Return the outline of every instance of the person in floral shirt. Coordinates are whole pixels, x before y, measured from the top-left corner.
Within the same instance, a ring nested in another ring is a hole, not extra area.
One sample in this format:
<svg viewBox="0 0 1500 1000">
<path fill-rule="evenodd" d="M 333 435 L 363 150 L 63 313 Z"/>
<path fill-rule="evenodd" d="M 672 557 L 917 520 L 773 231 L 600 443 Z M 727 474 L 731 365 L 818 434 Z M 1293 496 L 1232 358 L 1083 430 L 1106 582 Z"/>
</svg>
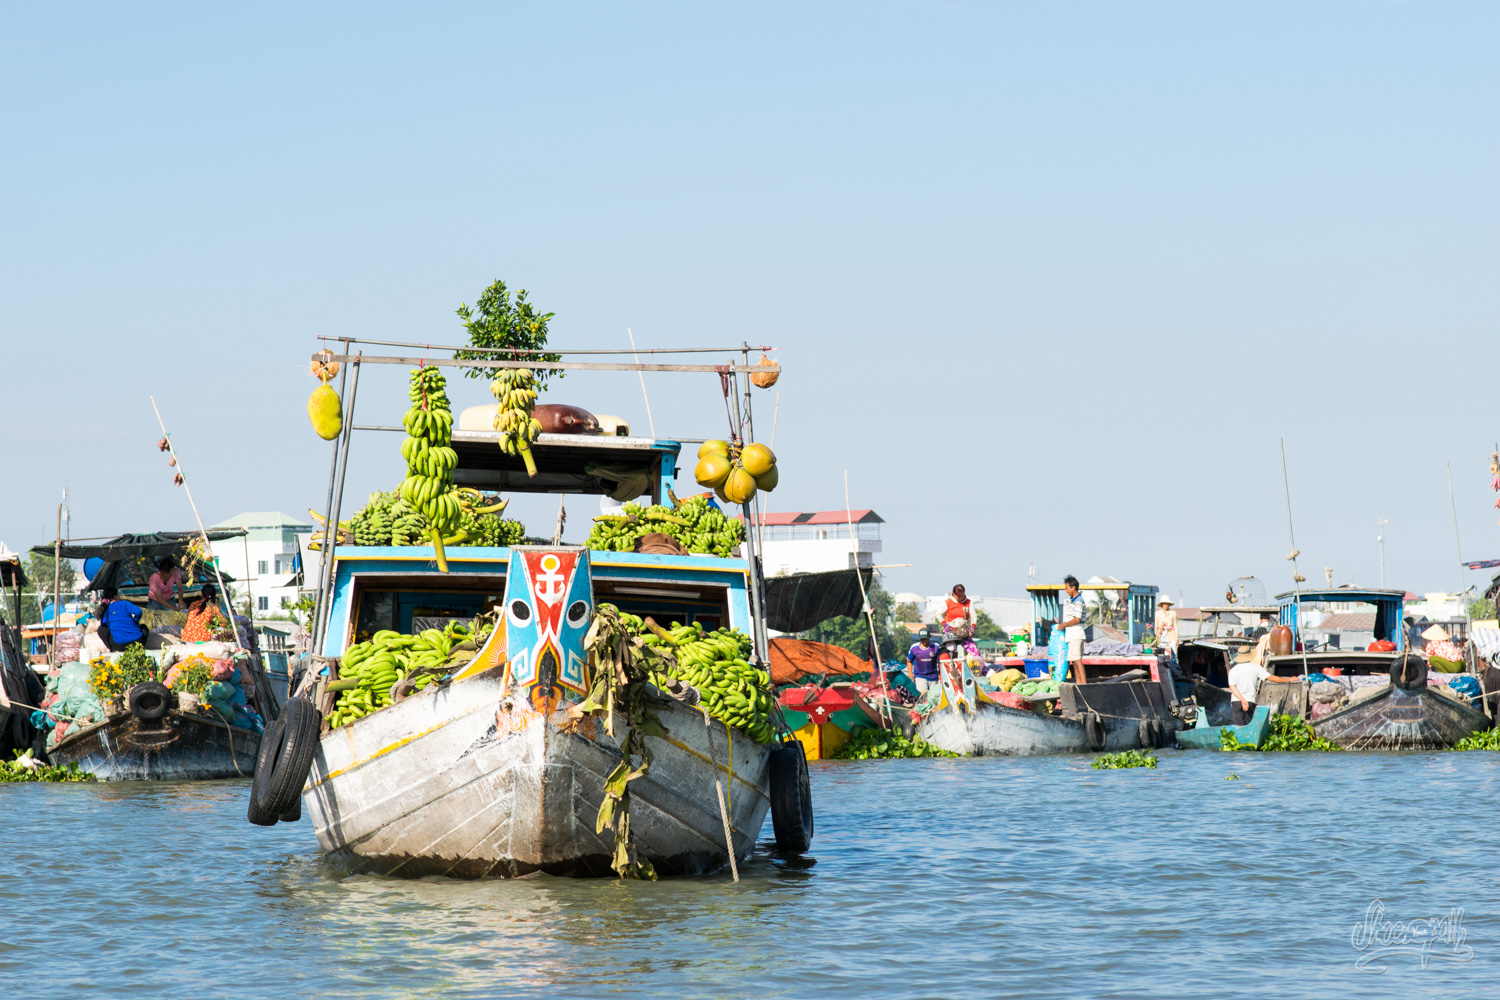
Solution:
<svg viewBox="0 0 1500 1000">
<path fill-rule="evenodd" d="M 219 608 L 217 587 L 209 583 L 202 588 L 199 598 L 188 605 L 186 623 L 182 626 L 181 638 L 186 643 L 214 641 L 216 630 L 229 628 L 229 620 Z"/>
</svg>

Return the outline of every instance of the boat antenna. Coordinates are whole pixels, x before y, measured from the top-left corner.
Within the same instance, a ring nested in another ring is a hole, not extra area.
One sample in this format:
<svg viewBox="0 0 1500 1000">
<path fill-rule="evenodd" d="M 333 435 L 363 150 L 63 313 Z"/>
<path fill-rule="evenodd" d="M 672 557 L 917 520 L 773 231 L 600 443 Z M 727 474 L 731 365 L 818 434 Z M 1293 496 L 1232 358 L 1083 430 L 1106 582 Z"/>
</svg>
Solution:
<svg viewBox="0 0 1500 1000">
<path fill-rule="evenodd" d="M 1285 453 L 1284 438 L 1279 438 L 1285 499 L 1288 519 L 1288 526 L 1291 549 L 1286 558 L 1292 562 L 1297 626 L 1297 634 L 1302 646 L 1302 664 L 1305 679 L 1308 673 L 1306 642 L 1300 640 L 1303 623 L 1300 590 L 1300 584 L 1304 579 L 1297 566 L 1297 557 L 1300 553 L 1295 544 Z"/>
<path fill-rule="evenodd" d="M 1450 494 L 1450 507 L 1452 511 L 1455 539 L 1456 552 L 1459 561 L 1460 581 L 1460 595 L 1464 594 L 1467 590 L 1466 576 L 1464 572 L 1465 567 L 1462 558 L 1461 544 L 1459 530 L 1459 524 L 1456 512 L 1456 504 L 1452 482 L 1451 469 L 1451 462 L 1446 463 L 1448 490 Z"/>
</svg>

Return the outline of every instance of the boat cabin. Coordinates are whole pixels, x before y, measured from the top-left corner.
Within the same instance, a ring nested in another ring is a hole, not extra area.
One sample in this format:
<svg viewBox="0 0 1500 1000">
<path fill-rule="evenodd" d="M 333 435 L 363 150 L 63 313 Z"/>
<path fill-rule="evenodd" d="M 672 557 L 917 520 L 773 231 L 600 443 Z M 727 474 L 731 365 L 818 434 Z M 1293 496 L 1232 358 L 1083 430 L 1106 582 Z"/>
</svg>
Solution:
<svg viewBox="0 0 1500 1000">
<path fill-rule="evenodd" d="M 1105 625 L 1123 634 L 1123 643 L 1140 644 L 1145 633 L 1153 628 L 1156 598 L 1159 588 L 1152 585 L 1137 585 L 1128 582 L 1082 583 L 1079 588 L 1085 595 L 1096 592 L 1096 599 L 1089 602 L 1091 616 L 1086 625 Z M 1065 588 L 1062 583 L 1050 584 L 1030 584 L 1027 588 L 1032 604 L 1032 643 L 1044 647 L 1047 641 L 1043 620 L 1054 623 L 1059 619 L 1060 597 Z"/>
<path fill-rule="evenodd" d="M 1366 674 L 1389 672 L 1392 660 L 1408 647 L 1403 624 L 1405 590 L 1340 587 L 1278 594 L 1278 623 L 1290 626 L 1299 649 L 1289 656 L 1268 657 L 1267 670 L 1279 676 L 1295 676 L 1307 672 Z M 1309 605 L 1330 605 L 1331 615 L 1361 615 L 1360 632 L 1366 624 L 1374 641 L 1391 643 L 1394 648 L 1385 652 L 1366 648 L 1344 649 L 1317 640 L 1313 634 L 1317 627 L 1311 623 Z"/>
<path fill-rule="evenodd" d="M 433 546 L 357 546 L 339 543 L 333 554 L 330 612 L 320 647 L 323 655 L 333 657 L 384 628 L 410 635 L 458 619 L 466 622 L 501 605 L 512 550 L 507 547 L 447 546 L 448 573 L 438 572 Z M 532 481 L 519 458 L 501 452 L 496 432 L 455 430 L 452 444 L 460 459 L 453 476 L 459 485 L 516 492 L 591 493 L 647 503 L 660 502 L 676 469 L 681 444 L 670 440 L 597 435 L 542 434 L 531 447 L 540 474 Z M 590 553 L 595 602 L 610 602 L 625 611 L 663 624 L 699 622 L 708 631 L 727 626 L 753 635 L 745 558 L 595 551 Z"/>
</svg>

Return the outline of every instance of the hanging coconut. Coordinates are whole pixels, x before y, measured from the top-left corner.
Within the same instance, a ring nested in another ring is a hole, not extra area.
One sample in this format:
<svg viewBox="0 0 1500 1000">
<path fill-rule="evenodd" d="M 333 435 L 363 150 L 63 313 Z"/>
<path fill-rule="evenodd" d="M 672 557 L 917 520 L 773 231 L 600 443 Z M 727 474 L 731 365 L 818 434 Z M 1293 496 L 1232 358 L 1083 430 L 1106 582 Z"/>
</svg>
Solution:
<svg viewBox="0 0 1500 1000">
<path fill-rule="evenodd" d="M 772 366 L 778 371 L 753 373 L 749 376 L 751 383 L 760 388 L 768 388 L 775 384 L 779 378 L 779 362 L 771 359 L 763 352 L 759 361 L 760 366 Z"/>
<path fill-rule="evenodd" d="M 695 468 L 695 480 L 700 485 L 712 488 L 716 488 L 722 485 L 730 475 L 734 468 L 727 456 L 711 452 L 699 460 Z"/>
<path fill-rule="evenodd" d="M 723 492 L 730 502 L 738 504 L 747 504 L 754 498 L 757 488 L 754 478 L 742 467 L 735 467 L 729 474 L 724 483 Z"/>
</svg>

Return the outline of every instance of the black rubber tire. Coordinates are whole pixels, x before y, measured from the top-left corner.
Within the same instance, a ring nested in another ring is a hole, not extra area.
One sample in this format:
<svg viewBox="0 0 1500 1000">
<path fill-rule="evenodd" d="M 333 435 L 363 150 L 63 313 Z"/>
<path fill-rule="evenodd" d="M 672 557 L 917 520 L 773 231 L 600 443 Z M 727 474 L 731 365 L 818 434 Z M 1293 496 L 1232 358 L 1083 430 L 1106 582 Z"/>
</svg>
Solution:
<svg viewBox="0 0 1500 1000">
<path fill-rule="evenodd" d="M 1104 749 L 1106 738 L 1103 721 L 1097 712 L 1090 711 L 1086 716 L 1084 722 L 1084 728 L 1087 741 L 1090 748 L 1096 752 Z"/>
<path fill-rule="evenodd" d="M 1150 719 L 1143 717 L 1138 721 L 1138 738 L 1140 745 L 1143 749 L 1149 749 L 1153 747 L 1153 739 Z"/>
<path fill-rule="evenodd" d="M 145 681 L 132 686 L 128 692 L 126 702 L 128 711 L 142 722 L 156 722 L 167 715 L 175 703 L 175 697 L 165 685 L 155 681 Z"/>
<path fill-rule="evenodd" d="M 267 826 L 273 826 L 280 820 L 276 814 L 266 812 L 259 807 L 253 794 L 248 798 L 248 808 L 247 819 L 252 825 Z"/>
<path fill-rule="evenodd" d="M 1390 672 L 1392 686 L 1410 690 L 1420 690 L 1426 687 L 1429 668 L 1426 658 L 1417 654 L 1407 654 L 1393 660 Z"/>
<path fill-rule="evenodd" d="M 280 745 L 285 726 L 285 713 L 266 728 L 262 736 L 257 754 L 249 797 L 248 818 L 249 822 L 255 825 L 268 826 L 275 825 L 279 819 L 277 814 L 263 809 L 258 803 L 258 790 L 269 781 L 269 777 L 274 767 L 274 761 L 267 763 L 267 758 L 271 756 L 274 748 Z"/>
<path fill-rule="evenodd" d="M 298 801 L 311 768 L 319 740 L 321 717 L 310 701 L 300 697 L 287 700 L 281 717 L 273 725 L 277 739 L 269 739 L 271 732 L 263 738 L 263 745 L 270 744 L 266 753 L 258 757 L 252 792 L 255 801 L 263 811 L 279 816 L 289 813 Z"/>
<path fill-rule="evenodd" d="M 798 740 L 778 744 L 772 751 L 769 764 L 770 801 L 775 839 L 778 850 L 785 854 L 802 854 L 809 850 L 814 833 L 814 819 L 808 771 L 804 748 Z"/>
<path fill-rule="evenodd" d="M 1151 726 L 1153 738 L 1153 745 L 1158 748 L 1163 748 L 1167 746 L 1169 737 L 1166 726 L 1162 719 L 1153 717 L 1151 721 Z"/>
<path fill-rule="evenodd" d="M 302 801 L 300 795 L 293 804 L 292 809 L 287 812 L 280 815 L 279 820 L 283 822 L 291 823 L 299 821 L 301 817 L 302 807 Z"/>
</svg>

